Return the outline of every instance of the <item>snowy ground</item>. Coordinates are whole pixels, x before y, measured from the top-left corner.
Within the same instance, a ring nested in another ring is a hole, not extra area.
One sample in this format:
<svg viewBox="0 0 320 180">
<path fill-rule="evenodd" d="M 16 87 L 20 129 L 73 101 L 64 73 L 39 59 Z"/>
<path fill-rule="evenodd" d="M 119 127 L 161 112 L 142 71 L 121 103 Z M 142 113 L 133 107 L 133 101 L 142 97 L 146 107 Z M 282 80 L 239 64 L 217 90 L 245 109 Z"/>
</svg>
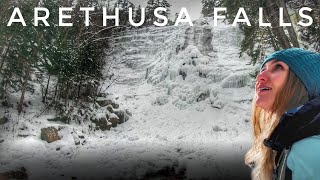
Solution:
<svg viewBox="0 0 320 180">
<path fill-rule="evenodd" d="M 131 111 L 133 115 L 130 120 L 109 131 L 88 132 L 86 128 L 73 124 L 67 125 L 50 122 L 46 119 L 54 117 L 53 113 L 48 112 L 37 118 L 33 118 L 45 106 L 35 103 L 29 107 L 25 116 L 15 117 L 15 121 L 7 125 L 0 127 L 0 140 L 6 140 L 0 144 L 0 173 L 24 166 L 30 175 L 30 179 L 69 179 L 73 177 L 81 179 L 102 179 L 117 178 L 139 179 L 148 178 L 147 174 L 154 174 L 164 167 L 173 167 L 176 173 L 184 171 L 184 178 L 195 179 L 206 178 L 210 179 L 233 178 L 240 175 L 248 175 L 243 163 L 243 157 L 251 143 L 251 132 L 249 120 L 253 90 L 248 75 L 254 67 L 247 65 L 249 59 L 239 57 L 238 45 L 241 38 L 237 29 L 223 23 L 212 29 L 213 39 L 211 43 L 214 48 L 210 56 L 204 55 L 198 50 L 199 46 L 191 43 L 189 47 L 176 54 L 176 47 L 184 42 L 185 38 L 184 33 L 187 27 L 162 29 L 157 27 L 139 35 L 149 37 L 148 41 L 135 35 L 137 41 L 142 39 L 141 46 L 132 42 L 135 38 L 121 39 L 119 46 L 125 47 L 125 53 L 123 50 L 112 56 L 117 58 L 122 57 L 121 61 L 131 58 L 135 62 L 119 64 L 116 74 L 120 74 L 121 78 L 108 92 L 119 98 L 120 106 Z M 51 125 L 64 127 L 59 133 L 63 139 L 49 144 L 44 141 L 40 140 L 40 128 Z M 5 129 L 14 126 L 18 127 L 27 126 L 29 137 L 20 137 L 17 132 L 9 132 Z M 72 131 L 85 136 L 81 140 L 81 145 L 74 145 Z M 195 101 L 202 92 L 210 92 L 210 96 L 199 102 Z M 197 66 L 181 66 L 191 59 L 196 61 Z M 29 97 L 31 102 L 40 102 L 39 96 L 34 95 Z M 184 81 L 179 73 L 180 70 L 186 70 L 187 76 Z M 207 74 L 205 78 L 196 75 L 200 72 Z M 133 48 L 147 49 L 134 53 Z M 146 80 L 146 71 L 148 67 L 148 75 Z M 131 55 L 125 57 L 123 53 Z"/>
</svg>

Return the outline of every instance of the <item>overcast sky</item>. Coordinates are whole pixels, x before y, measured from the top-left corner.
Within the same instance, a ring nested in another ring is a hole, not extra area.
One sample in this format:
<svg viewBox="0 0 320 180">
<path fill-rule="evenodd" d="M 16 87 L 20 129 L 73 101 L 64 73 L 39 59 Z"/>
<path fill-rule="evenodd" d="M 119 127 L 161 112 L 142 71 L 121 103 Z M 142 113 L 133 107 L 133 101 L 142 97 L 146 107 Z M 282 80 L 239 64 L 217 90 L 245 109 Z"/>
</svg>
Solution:
<svg viewBox="0 0 320 180">
<path fill-rule="evenodd" d="M 202 7 L 201 0 L 166 0 L 172 5 L 170 9 L 171 11 L 171 16 L 174 17 L 175 13 L 179 13 L 181 8 L 184 7 L 186 7 L 190 16 L 192 20 L 198 19 L 200 16 Z M 140 5 L 145 8 L 148 0 L 130 0 L 130 2 L 131 2 L 138 6 L 139 5 Z"/>
</svg>

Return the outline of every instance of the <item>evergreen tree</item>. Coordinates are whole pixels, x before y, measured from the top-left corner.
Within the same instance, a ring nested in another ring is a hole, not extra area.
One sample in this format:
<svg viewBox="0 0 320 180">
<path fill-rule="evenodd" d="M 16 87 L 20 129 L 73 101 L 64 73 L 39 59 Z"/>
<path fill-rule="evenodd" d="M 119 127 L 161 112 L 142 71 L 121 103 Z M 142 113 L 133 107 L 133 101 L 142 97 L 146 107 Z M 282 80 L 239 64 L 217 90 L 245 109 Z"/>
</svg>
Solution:
<svg viewBox="0 0 320 180">
<path fill-rule="evenodd" d="M 154 15 L 154 13 L 155 9 L 159 7 L 163 7 L 167 9 L 167 11 L 161 11 L 158 13 L 167 17 L 170 15 L 170 10 L 171 4 L 169 4 L 167 0 L 148 0 L 146 8 L 146 23 L 147 25 L 151 25 L 156 21 L 160 22 L 159 19 L 158 21 Z"/>
<path fill-rule="evenodd" d="M 157 5 L 154 3 L 157 1 L 153 0 L 148 0 L 147 5 L 145 11 L 146 9 L 146 25 L 152 25 L 155 20 L 154 13 L 155 8 L 156 10 Z"/>
<path fill-rule="evenodd" d="M 118 0 L 115 4 L 114 8 L 119 8 L 119 17 L 120 25 L 125 26 L 129 26 L 129 19 L 128 21 L 129 13 L 129 8 L 132 8 L 134 13 L 134 8 L 135 8 L 134 4 L 127 0 Z"/>
<path fill-rule="evenodd" d="M 227 8 L 227 20 L 233 22 L 236 15 L 240 7 L 242 7 L 245 9 L 251 24 L 251 26 L 247 26 L 246 24 L 240 23 L 239 26 L 245 36 L 241 43 L 241 54 L 246 53 L 252 57 L 252 62 L 255 63 L 259 60 L 264 58 L 265 50 L 270 47 L 276 50 L 300 46 L 296 33 L 292 26 L 286 27 L 281 27 L 279 24 L 279 13 L 278 11 L 279 7 L 283 7 L 284 11 L 284 20 L 287 22 L 292 22 L 289 15 L 286 5 L 282 0 L 273 1 L 269 0 L 256 1 L 242 0 L 223 0 L 219 1 L 213 0 L 202 0 L 203 6 L 202 12 L 204 16 L 205 15 L 212 16 L 213 8 L 219 5 Z M 272 27 L 265 27 L 259 26 L 259 7 L 262 7 L 264 11 L 263 12 L 264 22 L 270 22 Z"/>
<path fill-rule="evenodd" d="M 207 17 L 208 16 L 213 16 L 213 9 L 214 7 L 218 7 L 221 6 L 222 0 L 203 0 L 201 1 L 203 6 L 202 8 L 202 12 L 201 12 L 203 15 Z"/>
<path fill-rule="evenodd" d="M 312 10 L 309 14 L 306 10 L 304 13 L 307 14 L 312 17 L 313 21 L 313 23 L 311 26 L 303 27 L 300 26 L 298 29 L 302 43 L 302 44 L 305 48 L 309 48 L 311 47 L 315 49 L 316 51 L 320 52 L 320 2 L 319 0 L 301 1 L 294 1 L 292 0 L 287 2 L 287 3 L 290 8 L 295 10 L 292 19 L 294 19 L 295 23 L 302 19 L 300 18 L 299 17 L 298 12 L 301 7 L 308 7 L 312 9 Z"/>
<path fill-rule="evenodd" d="M 17 91 L 21 89 L 21 94 L 18 106 L 19 113 L 21 112 L 25 94 L 28 87 L 31 76 L 30 76 L 32 71 L 38 68 L 40 63 L 38 63 L 40 58 L 39 47 L 38 45 L 40 40 L 38 37 L 41 35 L 37 27 L 31 26 L 24 26 L 20 23 L 13 23 L 11 26 L 1 25 L 5 26 L 1 29 L 0 35 L 0 39 L 1 44 L 6 50 L 5 56 L 2 57 L 2 84 L 4 89 L 1 91 L 6 91 L 7 87 L 10 87 Z M 32 9 L 36 5 L 34 1 L 28 0 L 21 2 L 17 3 L 15 2 L 9 3 L 9 12 L 13 12 L 14 7 L 19 7 L 22 12 L 25 19 L 32 19 L 33 15 Z M 5 17 L 9 17 L 6 14 Z M 11 41 L 7 41 L 8 38 Z"/>
<path fill-rule="evenodd" d="M 141 13 L 142 13 L 141 9 L 141 5 L 139 5 L 135 11 L 134 14 L 134 19 L 133 17 L 134 21 L 135 22 L 140 22 L 142 17 Z"/>
<path fill-rule="evenodd" d="M 167 0 L 163 0 L 159 2 L 159 6 L 162 7 L 166 8 L 168 10 L 166 11 L 161 11 L 160 14 L 167 17 L 168 18 L 170 14 L 170 10 L 171 4 L 169 4 Z"/>
<path fill-rule="evenodd" d="M 95 25 L 101 23 L 102 13 L 95 13 L 89 17 L 93 26 L 84 27 L 84 14 L 79 10 L 81 5 L 77 3 L 71 14 L 73 25 L 72 27 L 58 27 L 59 6 L 71 6 L 73 0 L 58 1 L 44 0 L 39 4 L 35 5 L 35 1 L 31 0 L 26 1 L 8 2 L 1 1 L 1 10 L 0 27 L 0 48 L 2 52 L 0 58 L 0 91 L 2 96 L 13 90 L 21 93 L 18 109 L 19 113 L 21 112 L 25 94 L 34 79 L 31 78 L 33 73 L 37 71 L 48 75 L 48 81 L 42 82 L 43 92 L 43 102 L 45 102 L 50 82 L 51 76 L 57 77 L 54 93 L 55 100 L 64 99 L 66 103 L 70 98 L 72 99 L 91 96 L 92 97 L 96 95 L 98 90 L 99 82 L 102 77 L 102 70 L 104 63 L 104 50 L 107 46 L 108 41 L 105 40 L 105 36 L 109 36 L 112 29 Z M 8 28 L 6 24 L 10 17 L 14 7 L 19 7 L 25 19 L 29 23 L 33 16 L 33 7 L 44 6 L 49 10 L 50 16 L 47 20 L 50 26 L 48 27 L 41 23 L 37 26 L 30 24 L 23 26 L 19 23 L 14 23 Z M 94 4 L 95 0 L 85 2 Z"/>
</svg>

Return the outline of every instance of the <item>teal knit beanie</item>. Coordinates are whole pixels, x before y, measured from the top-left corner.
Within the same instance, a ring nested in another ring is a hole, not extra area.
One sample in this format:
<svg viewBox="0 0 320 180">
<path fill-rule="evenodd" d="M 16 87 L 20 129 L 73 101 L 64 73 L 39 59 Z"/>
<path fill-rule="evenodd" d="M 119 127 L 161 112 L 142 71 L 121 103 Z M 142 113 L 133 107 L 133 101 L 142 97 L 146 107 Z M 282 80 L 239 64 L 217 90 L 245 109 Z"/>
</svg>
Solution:
<svg viewBox="0 0 320 180">
<path fill-rule="evenodd" d="M 282 50 L 273 53 L 266 57 L 261 67 L 262 68 L 265 63 L 273 59 L 275 59 L 283 62 L 287 64 L 289 67 L 296 75 L 302 82 L 306 88 L 307 91 L 310 99 L 320 96 L 320 54 L 315 52 L 313 52 L 299 48 L 291 48 Z"/>
</svg>

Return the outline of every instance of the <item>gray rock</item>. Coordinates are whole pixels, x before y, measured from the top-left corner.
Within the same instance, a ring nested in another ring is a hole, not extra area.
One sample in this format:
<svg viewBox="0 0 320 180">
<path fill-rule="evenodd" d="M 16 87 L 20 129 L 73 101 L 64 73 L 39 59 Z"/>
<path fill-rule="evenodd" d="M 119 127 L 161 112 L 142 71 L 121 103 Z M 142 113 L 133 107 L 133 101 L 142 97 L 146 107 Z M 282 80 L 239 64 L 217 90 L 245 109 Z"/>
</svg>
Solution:
<svg viewBox="0 0 320 180">
<path fill-rule="evenodd" d="M 107 110 L 111 113 L 113 113 L 114 112 L 113 107 L 112 105 L 108 105 L 107 108 Z"/>
<path fill-rule="evenodd" d="M 120 108 L 119 107 L 119 104 L 115 103 L 112 103 L 112 107 L 116 109 Z"/>
<path fill-rule="evenodd" d="M 125 109 L 126 114 L 131 117 L 132 117 L 132 113 L 127 109 Z"/>
<path fill-rule="evenodd" d="M 119 124 L 123 123 L 129 120 L 129 117 L 125 110 L 117 110 L 119 111 L 114 111 L 114 113 L 118 116 L 119 120 Z"/>
<path fill-rule="evenodd" d="M 95 121 L 95 123 L 98 129 L 99 129 L 103 130 L 101 131 L 110 130 L 111 126 L 109 125 L 108 124 L 107 119 L 105 118 L 100 118 L 100 119 Z"/>
<path fill-rule="evenodd" d="M 119 117 L 115 114 L 111 113 L 113 114 L 110 114 L 110 117 L 108 121 L 112 124 L 112 127 L 116 127 L 119 122 L 120 125 L 119 121 Z"/>
</svg>

